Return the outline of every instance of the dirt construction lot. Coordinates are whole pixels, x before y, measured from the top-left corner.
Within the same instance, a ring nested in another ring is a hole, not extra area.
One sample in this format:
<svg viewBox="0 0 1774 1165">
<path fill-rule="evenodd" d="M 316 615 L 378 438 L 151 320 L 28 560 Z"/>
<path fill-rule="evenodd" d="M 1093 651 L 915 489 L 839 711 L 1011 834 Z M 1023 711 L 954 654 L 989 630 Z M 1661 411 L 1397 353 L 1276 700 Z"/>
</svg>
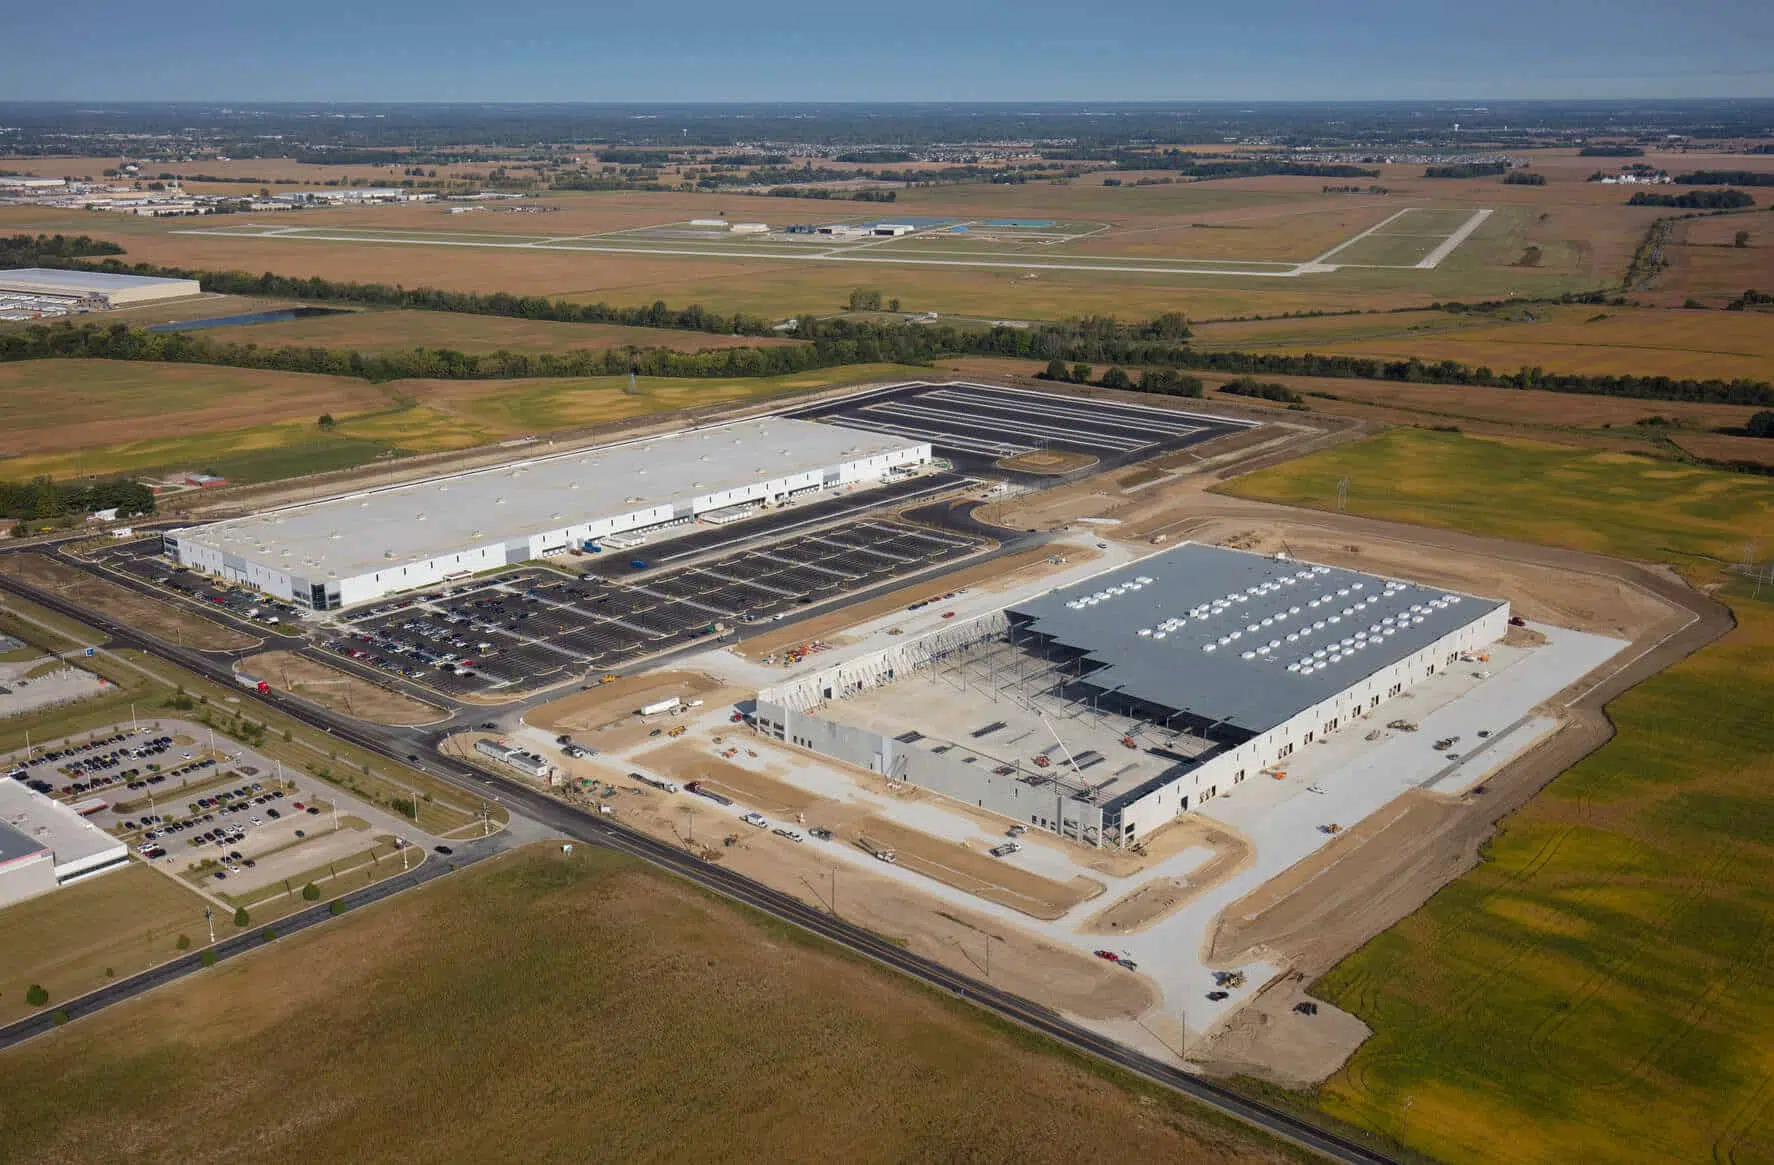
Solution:
<svg viewBox="0 0 1774 1165">
<path fill-rule="evenodd" d="M 528 723 L 555 733 L 586 732 L 631 721 L 639 724 L 638 708 L 676 696 L 686 703 L 692 699 L 707 699 L 723 687 L 719 681 L 703 674 L 681 671 L 665 671 L 620 678 L 540 706 L 530 711 L 525 718 Z"/>
<path fill-rule="evenodd" d="M 0 570 L 24 582 L 55 593 L 167 641 L 207 651 L 235 651 L 252 647 L 258 640 L 161 601 L 145 597 L 117 584 L 96 577 L 82 570 L 36 553 L 9 556 L 0 566 Z"/>
<path fill-rule="evenodd" d="M 442 709 L 293 653 L 278 651 L 255 655 L 245 661 L 246 669 L 277 687 L 355 718 L 385 725 L 410 726 L 432 723 L 446 717 Z"/>
</svg>

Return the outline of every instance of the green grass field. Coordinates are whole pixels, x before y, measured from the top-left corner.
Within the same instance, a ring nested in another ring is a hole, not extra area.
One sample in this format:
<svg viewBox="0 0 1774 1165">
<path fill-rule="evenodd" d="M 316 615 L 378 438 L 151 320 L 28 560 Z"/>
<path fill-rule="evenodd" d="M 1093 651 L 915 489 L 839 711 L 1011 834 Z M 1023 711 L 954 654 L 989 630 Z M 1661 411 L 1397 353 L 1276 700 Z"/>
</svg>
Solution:
<svg viewBox="0 0 1774 1165">
<path fill-rule="evenodd" d="M 1774 481 L 1619 453 L 1593 453 L 1566 446 L 1398 428 L 1371 439 L 1240 478 L 1223 487 L 1228 493 L 1316 508 L 1335 507 L 1339 480 L 1348 479 L 1348 511 L 1370 517 L 1445 526 L 1524 541 L 1565 546 L 1644 561 L 1670 561 L 1699 577 L 1712 578 L 1719 564 L 1738 561 L 1747 540 L 1774 538 Z"/>
<path fill-rule="evenodd" d="M 1321 1108 L 1444 1160 L 1534 1162 L 1763 1161 L 1774 1155 L 1774 780 L 1774 602 L 1753 600 L 1729 587 L 1740 625 L 1723 640 L 1611 704 L 1619 737 L 1565 774 L 1502 827 L 1483 864 L 1324 976 L 1314 990 L 1365 1019 L 1377 1033 L 1315 1096 Z M 1234 482 L 1238 494 L 1323 506 L 1347 475 L 1351 511 L 1678 564 L 1696 578 L 1715 579 L 1748 538 L 1770 534 L 1774 484 L 1765 479 L 1538 445 L 1402 430 Z"/>
<path fill-rule="evenodd" d="M 182 933 L 195 947 L 207 941 L 203 898 L 139 862 L 127 867 L 0 910 L 0 933 L 7 937 L 0 945 L 0 1023 L 10 1022 L 36 1010 L 25 999 L 30 986 L 37 983 L 48 990 L 50 1007 L 178 956 L 176 941 Z"/>
<path fill-rule="evenodd" d="M 1132 1161 L 1303 1162 L 1305 1157 L 978 1014 L 971 1008 L 606 850 L 544 846 L 521 851 L 297 936 L 0 1055 L 0 1159 L 42 1162 L 244 1160 L 487 1162 L 1003 1161 L 1035 1164 L 1086 1161 L 1108 1144 Z"/>
</svg>

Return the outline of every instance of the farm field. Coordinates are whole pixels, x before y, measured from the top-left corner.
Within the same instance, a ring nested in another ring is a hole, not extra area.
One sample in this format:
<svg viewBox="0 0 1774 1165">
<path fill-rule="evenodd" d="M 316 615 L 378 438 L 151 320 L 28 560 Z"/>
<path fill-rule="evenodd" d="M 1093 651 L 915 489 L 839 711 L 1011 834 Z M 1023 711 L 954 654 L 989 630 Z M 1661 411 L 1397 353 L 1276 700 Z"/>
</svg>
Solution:
<svg viewBox="0 0 1774 1165">
<path fill-rule="evenodd" d="M 392 401 L 383 389 L 357 378 L 208 366 L 96 360 L 34 360 L 0 365 L 0 454 L 13 456 L 70 451 L 126 442 L 143 442 L 297 419 L 313 422 L 321 413 L 348 414 L 388 408 Z M 7 462 L 0 460 L 0 474 L 19 475 Z"/>
<path fill-rule="evenodd" d="M 1771 200 L 1767 188 L 1756 190 L 1760 213 L 1743 213 L 1682 220 L 1674 224 L 1664 255 L 1670 267 L 1651 282 L 1647 292 L 1654 300 L 1668 306 L 1679 306 L 1691 298 L 1717 309 L 1749 288 L 1760 290 L 1774 285 L 1774 216 L 1764 210 Z M 1734 246 L 1734 236 L 1738 230 L 1750 231 L 1749 245 L 1741 249 Z"/>
<path fill-rule="evenodd" d="M 1537 441 L 1479 437 L 1414 429 L 1395 429 L 1373 438 L 1248 475 L 1221 486 L 1226 493 L 1314 508 L 1334 508 L 1340 479 L 1348 478 L 1347 512 L 1390 520 L 1453 526 L 1475 533 L 1604 553 L 1636 560 L 1673 562 L 1692 577 L 1712 579 L 1719 563 L 1739 561 L 1747 539 L 1774 539 L 1774 480 L 1661 461 L 1623 453 L 1586 451 Z"/>
<path fill-rule="evenodd" d="M 536 846 L 406 894 L 0 1055 L 0 1086 L 9 1098 L 0 1151 L 7 1159 L 88 1160 L 105 1145 L 145 1162 L 241 1156 L 368 1163 L 411 1154 L 424 1160 L 584 1160 L 587 1144 L 618 1160 L 750 1160 L 761 1144 L 791 1144 L 798 1159 L 1078 1161 L 1108 1138 L 1141 1159 L 1283 1162 L 1300 1157 L 1014 1031 L 983 1021 L 968 1008 L 612 853 Z M 201 1119 L 221 1104 L 253 1116 L 237 1123 Z M 197 1075 L 166 1071 L 169 1055 L 208 1065 Z M 537 1050 L 545 1048 L 551 1067 L 538 1079 Z"/>
<path fill-rule="evenodd" d="M 1570 1161 L 1763 1160 L 1774 1154 L 1774 1115 L 1766 1104 L 1774 1023 L 1774 907 L 1765 891 L 1774 872 L 1774 723 L 1764 713 L 1774 693 L 1774 606 L 1742 597 L 1735 603 L 1738 627 L 1725 638 L 1609 705 L 1618 737 L 1564 775 L 1504 824 L 1483 863 L 1330 972 L 1312 990 L 1361 1016 L 1377 1033 L 1314 1098 L 1327 1113 L 1375 1128 L 1443 1161 Z M 1350 511 L 1581 548 L 1633 559 L 1672 562 L 1698 580 L 1715 580 L 1747 539 L 1771 534 L 1770 486 L 1762 479 L 1618 456 L 1433 433 L 1399 431 L 1249 477 L 1231 493 L 1320 505 L 1319 487 L 1348 475 Z"/>
<path fill-rule="evenodd" d="M 128 867 L 0 909 L 0 930 L 8 939 L 0 948 L 0 1023 L 9 1023 L 33 1011 L 25 997 L 32 983 L 48 990 L 51 1007 L 178 956 L 177 937 L 184 935 L 196 946 L 207 940 L 203 898 L 145 865 L 134 861 Z"/>
<path fill-rule="evenodd" d="M 1372 356 L 1385 359 L 1449 360 L 1508 371 L 1531 365 L 1556 373 L 1752 379 L 1774 379 L 1774 323 L 1754 312 L 1701 312 L 1572 305 L 1511 310 L 1512 319 L 1471 313 L 1423 312 L 1200 324 L 1194 343 L 1206 350 L 1226 349 Z"/>
<path fill-rule="evenodd" d="M 366 465 L 389 456 L 464 449 L 510 436 L 633 418 L 656 413 L 882 379 L 928 374 L 928 370 L 887 365 L 854 366 L 768 378 L 720 379 L 641 378 L 632 396 L 623 377 L 544 380 L 413 380 L 374 385 L 360 379 L 206 366 L 87 360 L 42 360 L 0 366 L 0 418 L 17 417 L 18 430 L 1 433 L 0 479 L 21 480 L 45 474 L 58 478 L 125 473 L 212 471 L 241 484 Z M 113 409 L 129 420 L 90 420 Z M 317 425 L 322 412 L 336 418 L 331 430 Z"/>
<path fill-rule="evenodd" d="M 738 347 L 770 347 L 794 344 L 794 340 L 596 324 L 569 323 L 418 310 L 356 312 L 218 330 L 207 334 L 214 338 L 256 343 L 262 346 L 299 345 L 372 352 L 400 351 L 420 347 L 472 352 L 504 350 L 521 353 L 563 353 L 580 349 L 597 350 L 626 347 L 663 348 L 686 352 Z"/>
<path fill-rule="evenodd" d="M 817 389 L 929 375 L 929 369 L 887 364 L 849 366 L 780 376 L 736 379 L 639 377 L 635 395 L 627 394 L 627 377 L 545 378 L 492 381 L 395 381 L 400 390 L 437 409 L 506 433 L 542 432 L 605 423 L 654 413 L 813 391 Z"/>
</svg>

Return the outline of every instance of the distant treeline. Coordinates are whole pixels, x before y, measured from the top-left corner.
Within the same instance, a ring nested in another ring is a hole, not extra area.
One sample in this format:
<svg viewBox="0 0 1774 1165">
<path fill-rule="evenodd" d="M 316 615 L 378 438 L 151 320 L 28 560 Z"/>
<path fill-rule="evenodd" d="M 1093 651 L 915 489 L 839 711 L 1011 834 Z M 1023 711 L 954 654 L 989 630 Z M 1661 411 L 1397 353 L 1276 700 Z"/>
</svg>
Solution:
<svg viewBox="0 0 1774 1165">
<path fill-rule="evenodd" d="M 1625 205 L 1634 206 L 1649 206 L 1680 209 L 1714 210 L 1746 208 L 1755 205 L 1755 200 L 1749 195 L 1734 189 L 1693 191 L 1677 195 L 1669 194 L 1657 194 L 1646 191 L 1634 192 Z"/>
<path fill-rule="evenodd" d="M 147 487 L 131 480 L 117 479 L 88 484 L 56 483 L 46 476 L 24 482 L 0 482 L 0 517 L 28 520 L 48 520 L 71 515 L 86 515 L 101 510 L 116 508 L 121 518 L 155 513 L 155 496 Z"/>
<path fill-rule="evenodd" d="M 1645 150 L 1639 146 L 1619 144 L 1584 145 L 1579 151 L 1579 156 L 1592 157 L 1637 157 L 1644 156 Z"/>
<path fill-rule="evenodd" d="M 892 203 L 897 201 L 897 191 L 874 188 L 853 190 L 840 190 L 824 187 L 779 186 L 771 188 L 768 192 L 769 196 L 821 200 L 843 200 L 865 202 Z"/>
<path fill-rule="evenodd" d="M 115 243 L 93 239 L 87 236 L 42 235 L 17 234 L 9 236 L 0 236 L 0 268 L 59 266 L 59 261 L 93 256 L 122 254 L 125 250 Z"/>
<path fill-rule="evenodd" d="M 842 163 L 859 164 L 876 164 L 903 163 L 915 160 L 914 154 L 903 150 L 889 149 L 863 149 L 838 154 L 834 160 Z"/>
<path fill-rule="evenodd" d="M 1774 172 L 1731 170 L 1704 170 L 1674 176 L 1673 183 L 1681 185 L 1706 186 L 1774 186 Z"/>
<path fill-rule="evenodd" d="M 1509 171 L 1509 164 L 1503 160 L 1495 162 L 1476 162 L 1435 165 L 1426 167 L 1423 177 L 1433 179 L 1463 179 L 1504 174 Z"/>
<path fill-rule="evenodd" d="M 1547 181 L 1545 175 L 1524 170 L 1513 170 L 1503 175 L 1502 182 L 1506 184 L 1519 185 L 1544 186 Z"/>
<path fill-rule="evenodd" d="M 1048 159 L 1107 163 L 1124 170 L 1151 170 L 1170 171 L 1201 179 L 1217 179 L 1274 175 L 1337 178 L 1370 178 L 1379 176 L 1379 170 L 1346 164 L 1283 161 L 1278 159 L 1229 159 L 1182 150 L 1145 151 L 1125 149 L 1051 149 L 1042 151 L 1042 157 Z"/>
<path fill-rule="evenodd" d="M 1103 362 L 1136 367 L 1228 373 L 1236 376 L 1283 375 L 1481 386 L 1674 401 L 1774 406 L 1774 387 L 1765 381 L 1559 374 L 1528 366 L 1512 373 L 1450 361 L 1382 360 L 1357 356 L 1199 351 L 1187 346 L 1188 326 L 1174 313 L 1140 325 L 1098 316 L 1035 328 L 964 329 L 943 325 L 803 319 L 796 333 L 803 343 L 769 348 L 735 348 L 686 353 L 661 348 L 580 350 L 557 354 L 464 353 L 441 349 L 375 353 L 292 347 L 268 349 L 249 343 L 220 343 L 197 333 L 151 333 L 120 324 L 62 323 L 0 334 L 0 361 L 75 357 L 193 363 L 355 376 L 377 381 L 411 378 L 486 379 L 524 377 L 640 374 L 677 377 L 771 376 L 862 363 L 927 364 L 943 356 L 974 355 L 1066 362 Z"/>
</svg>

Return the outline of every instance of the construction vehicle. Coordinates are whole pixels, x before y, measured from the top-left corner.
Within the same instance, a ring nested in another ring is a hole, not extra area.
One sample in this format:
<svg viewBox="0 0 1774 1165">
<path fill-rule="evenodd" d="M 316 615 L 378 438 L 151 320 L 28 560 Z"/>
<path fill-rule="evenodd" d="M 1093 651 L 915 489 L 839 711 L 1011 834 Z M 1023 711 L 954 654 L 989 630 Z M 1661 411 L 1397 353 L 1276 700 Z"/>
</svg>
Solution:
<svg viewBox="0 0 1774 1165">
<path fill-rule="evenodd" d="M 1396 719 L 1387 723 L 1386 727 L 1394 730 L 1412 732 L 1417 731 L 1419 727 L 1416 723 L 1402 719 Z"/>
<path fill-rule="evenodd" d="M 1043 755 L 1038 755 L 1033 758 L 1033 763 L 1036 767 L 1043 768 L 1049 767 L 1051 762 L 1047 756 Z"/>
<path fill-rule="evenodd" d="M 808 831 L 811 836 L 819 840 L 831 840 L 833 835 L 831 830 L 821 827 L 811 827 Z"/>
<path fill-rule="evenodd" d="M 687 730 L 687 726 L 683 725 L 679 725 L 670 729 L 666 734 L 670 737 L 679 737 L 685 734 Z"/>
<path fill-rule="evenodd" d="M 1236 989 L 1246 985 L 1246 974 L 1242 971 L 1220 971 L 1213 974 L 1216 985 L 1225 988 Z"/>
<path fill-rule="evenodd" d="M 1132 735 L 1126 735 L 1121 740 L 1123 746 L 1130 749 L 1134 749 L 1138 747 L 1137 743 Z"/>
<path fill-rule="evenodd" d="M 896 852 L 891 848 L 882 845 L 864 836 L 858 839 L 858 845 L 876 859 L 889 864 L 894 864 L 897 860 Z"/>
<path fill-rule="evenodd" d="M 692 781 L 685 785 L 686 791 L 713 801 L 724 806 L 731 806 L 733 803 L 731 799 L 704 787 L 700 781 Z"/>
<path fill-rule="evenodd" d="M 607 673 L 599 677 L 597 682 L 601 685 L 615 682 L 617 678 L 614 674 Z"/>
<path fill-rule="evenodd" d="M 1343 828 L 1340 824 L 1333 822 L 1319 826 L 1319 831 L 1328 835 L 1335 835 L 1341 833 Z"/>
</svg>

